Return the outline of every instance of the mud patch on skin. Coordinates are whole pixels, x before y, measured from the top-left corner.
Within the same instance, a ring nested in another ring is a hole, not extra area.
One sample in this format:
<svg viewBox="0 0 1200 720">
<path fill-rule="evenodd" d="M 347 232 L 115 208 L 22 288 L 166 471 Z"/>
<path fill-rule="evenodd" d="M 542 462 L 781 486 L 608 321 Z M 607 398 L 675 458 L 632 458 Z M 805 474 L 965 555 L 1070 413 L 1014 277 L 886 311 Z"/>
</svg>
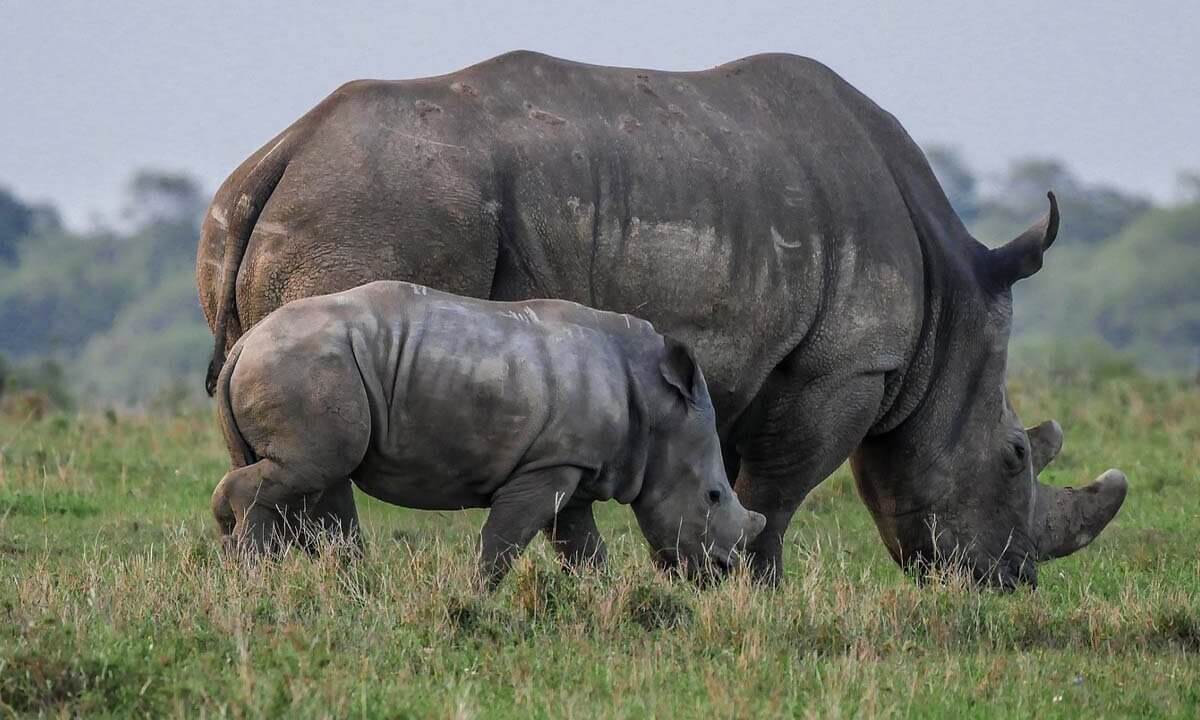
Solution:
<svg viewBox="0 0 1200 720">
<path fill-rule="evenodd" d="M 666 114 L 672 118 L 680 121 L 687 120 L 688 116 L 678 105 L 673 104 L 669 104 L 666 109 Z"/>
<path fill-rule="evenodd" d="M 478 96 L 478 90 L 465 82 L 457 81 L 450 84 L 450 89 L 454 92 L 461 95 L 472 97 Z"/>
<path fill-rule="evenodd" d="M 648 76 L 643 74 L 638 74 L 634 84 L 636 89 L 654 98 L 658 98 L 657 94 L 651 87 L 648 81 Z"/>
<path fill-rule="evenodd" d="M 547 111 L 536 108 L 531 108 L 528 114 L 530 118 L 554 126 L 566 124 L 566 119 Z"/>
<path fill-rule="evenodd" d="M 228 222 L 226 213 L 224 208 L 219 205 L 214 203 L 210 209 L 209 214 L 214 223 L 224 230 L 228 227 Z"/>
<path fill-rule="evenodd" d="M 416 100 L 414 105 L 418 115 L 422 119 L 431 114 L 440 114 L 443 110 L 439 105 L 423 100 Z"/>
<path fill-rule="evenodd" d="M 618 119 L 618 127 L 623 131 L 627 133 L 632 133 L 639 129 L 641 125 L 637 119 L 627 114 L 621 114 Z"/>
</svg>

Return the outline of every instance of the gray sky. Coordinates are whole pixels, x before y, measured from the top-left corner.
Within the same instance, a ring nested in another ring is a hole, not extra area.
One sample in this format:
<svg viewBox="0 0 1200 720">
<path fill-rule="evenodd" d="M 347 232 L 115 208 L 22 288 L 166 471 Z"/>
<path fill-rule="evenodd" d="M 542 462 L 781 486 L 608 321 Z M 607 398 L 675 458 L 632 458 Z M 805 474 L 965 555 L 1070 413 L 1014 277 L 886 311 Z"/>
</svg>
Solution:
<svg viewBox="0 0 1200 720">
<path fill-rule="evenodd" d="M 699 69 L 757 52 L 787 50 L 821 60 L 898 117 L 918 142 L 957 144 L 977 169 L 996 172 L 1014 157 L 1033 154 L 1060 156 L 1085 179 L 1107 181 L 1170 200 L 1177 170 L 1200 169 L 1200 6 L 1194 0 L 1125 2 L 1012 1 L 974 4 L 955 1 L 834 3 L 770 2 L 492 2 L 192 2 L 0 0 L 0 182 L 27 199 L 51 199 L 78 225 L 94 213 L 113 218 L 130 171 L 143 166 L 190 171 L 212 190 L 241 160 L 344 81 L 360 77 L 408 78 L 447 72 L 511 49 L 524 48 L 594 63 L 673 69 Z"/>
</svg>

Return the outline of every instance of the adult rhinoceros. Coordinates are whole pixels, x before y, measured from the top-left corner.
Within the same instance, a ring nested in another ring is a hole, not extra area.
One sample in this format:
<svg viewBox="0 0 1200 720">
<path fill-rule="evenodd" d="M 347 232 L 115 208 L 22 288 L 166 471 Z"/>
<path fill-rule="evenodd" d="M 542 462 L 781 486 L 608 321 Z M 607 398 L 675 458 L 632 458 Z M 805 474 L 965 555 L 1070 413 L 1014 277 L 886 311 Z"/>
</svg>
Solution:
<svg viewBox="0 0 1200 720">
<path fill-rule="evenodd" d="M 460 294 L 497 299 L 560 298 L 644 317 L 692 346 L 708 378 L 731 476 L 744 503 L 769 521 L 751 548 L 757 573 L 777 579 L 784 531 L 806 494 L 850 455 L 860 491 L 892 556 L 905 567 L 922 568 L 957 558 L 981 581 L 1007 587 L 1036 582 L 1036 561 L 1067 555 L 1089 543 L 1118 511 L 1126 492 L 1126 479 L 1115 469 L 1081 490 L 1046 487 L 1035 476 L 1062 445 L 1057 423 L 1024 431 L 1006 396 L 1005 380 L 1013 282 L 1037 272 L 1058 228 L 1057 209 L 1009 244 L 991 251 L 971 237 L 947 202 L 922 153 L 895 119 L 825 66 L 791 55 L 757 55 L 701 72 L 664 72 L 588 65 L 517 51 L 445 76 L 407 81 L 356 81 L 343 86 L 245 161 L 220 187 L 204 223 L 197 261 L 201 301 L 217 340 L 209 387 L 229 346 L 248 327 L 288 300 L 385 279 L 404 279 Z"/>
</svg>

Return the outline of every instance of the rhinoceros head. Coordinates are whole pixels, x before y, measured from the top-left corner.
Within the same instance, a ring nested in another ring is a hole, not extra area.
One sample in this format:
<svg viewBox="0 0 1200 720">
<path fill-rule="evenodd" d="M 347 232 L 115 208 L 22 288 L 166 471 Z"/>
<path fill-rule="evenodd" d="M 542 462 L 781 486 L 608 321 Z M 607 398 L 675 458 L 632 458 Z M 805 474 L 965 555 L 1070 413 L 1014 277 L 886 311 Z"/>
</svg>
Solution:
<svg viewBox="0 0 1200 720">
<path fill-rule="evenodd" d="M 1061 450 L 1062 430 L 1054 420 L 1024 429 L 1009 401 L 1006 386 L 1007 345 L 1011 326 L 1011 284 L 1036 272 L 1058 229 L 1058 212 L 1053 194 L 1048 216 L 1008 245 L 980 253 L 974 265 L 980 300 L 963 299 L 939 319 L 949 339 L 933 356 L 930 386 L 912 414 L 894 428 L 867 439 L 851 459 L 859 489 L 894 560 L 922 576 L 934 567 L 958 566 L 969 570 L 977 582 L 1012 590 L 1019 582 L 1036 586 L 1038 562 L 1067 555 L 1089 544 L 1118 512 L 1127 490 L 1124 474 L 1111 469 L 1083 489 L 1061 488 L 1040 483 L 1037 475 Z"/>
<path fill-rule="evenodd" d="M 679 569 L 694 580 L 705 581 L 724 574 L 733 565 L 736 547 L 755 538 L 765 525 L 765 517 L 744 508 L 730 486 L 724 467 L 713 407 L 702 372 L 688 348 L 667 337 L 659 367 L 660 380 L 646 400 L 651 407 L 652 440 L 640 494 L 632 504 L 637 520 L 650 546 L 655 563 L 665 569 Z"/>
</svg>

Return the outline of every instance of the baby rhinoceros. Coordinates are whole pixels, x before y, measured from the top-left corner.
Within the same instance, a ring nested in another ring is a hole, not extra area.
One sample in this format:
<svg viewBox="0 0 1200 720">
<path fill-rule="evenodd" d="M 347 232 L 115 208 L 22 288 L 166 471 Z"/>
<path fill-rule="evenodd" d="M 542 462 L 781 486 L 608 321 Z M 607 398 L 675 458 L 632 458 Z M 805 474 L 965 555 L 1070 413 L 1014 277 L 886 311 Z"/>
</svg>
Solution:
<svg viewBox="0 0 1200 720">
<path fill-rule="evenodd" d="M 765 518 L 744 508 L 732 491 L 723 466 L 712 404 L 700 369 L 686 347 L 655 332 L 649 322 L 564 301 L 493 302 L 456 296 L 405 282 L 375 282 L 349 291 L 294 301 L 271 313 L 235 344 L 218 379 L 218 412 L 234 466 L 213 493 L 213 511 L 228 546 L 256 555 L 295 535 L 297 524 L 357 538 L 357 517 L 350 483 L 388 503 L 431 511 L 491 507 L 481 534 L 481 579 L 492 588 L 539 530 L 547 534 L 568 566 L 604 561 L 605 549 L 592 514 L 592 502 L 612 499 L 631 505 L 659 566 L 683 568 L 693 579 L 711 578 L 729 569 L 737 546 L 760 533 Z"/>
</svg>

